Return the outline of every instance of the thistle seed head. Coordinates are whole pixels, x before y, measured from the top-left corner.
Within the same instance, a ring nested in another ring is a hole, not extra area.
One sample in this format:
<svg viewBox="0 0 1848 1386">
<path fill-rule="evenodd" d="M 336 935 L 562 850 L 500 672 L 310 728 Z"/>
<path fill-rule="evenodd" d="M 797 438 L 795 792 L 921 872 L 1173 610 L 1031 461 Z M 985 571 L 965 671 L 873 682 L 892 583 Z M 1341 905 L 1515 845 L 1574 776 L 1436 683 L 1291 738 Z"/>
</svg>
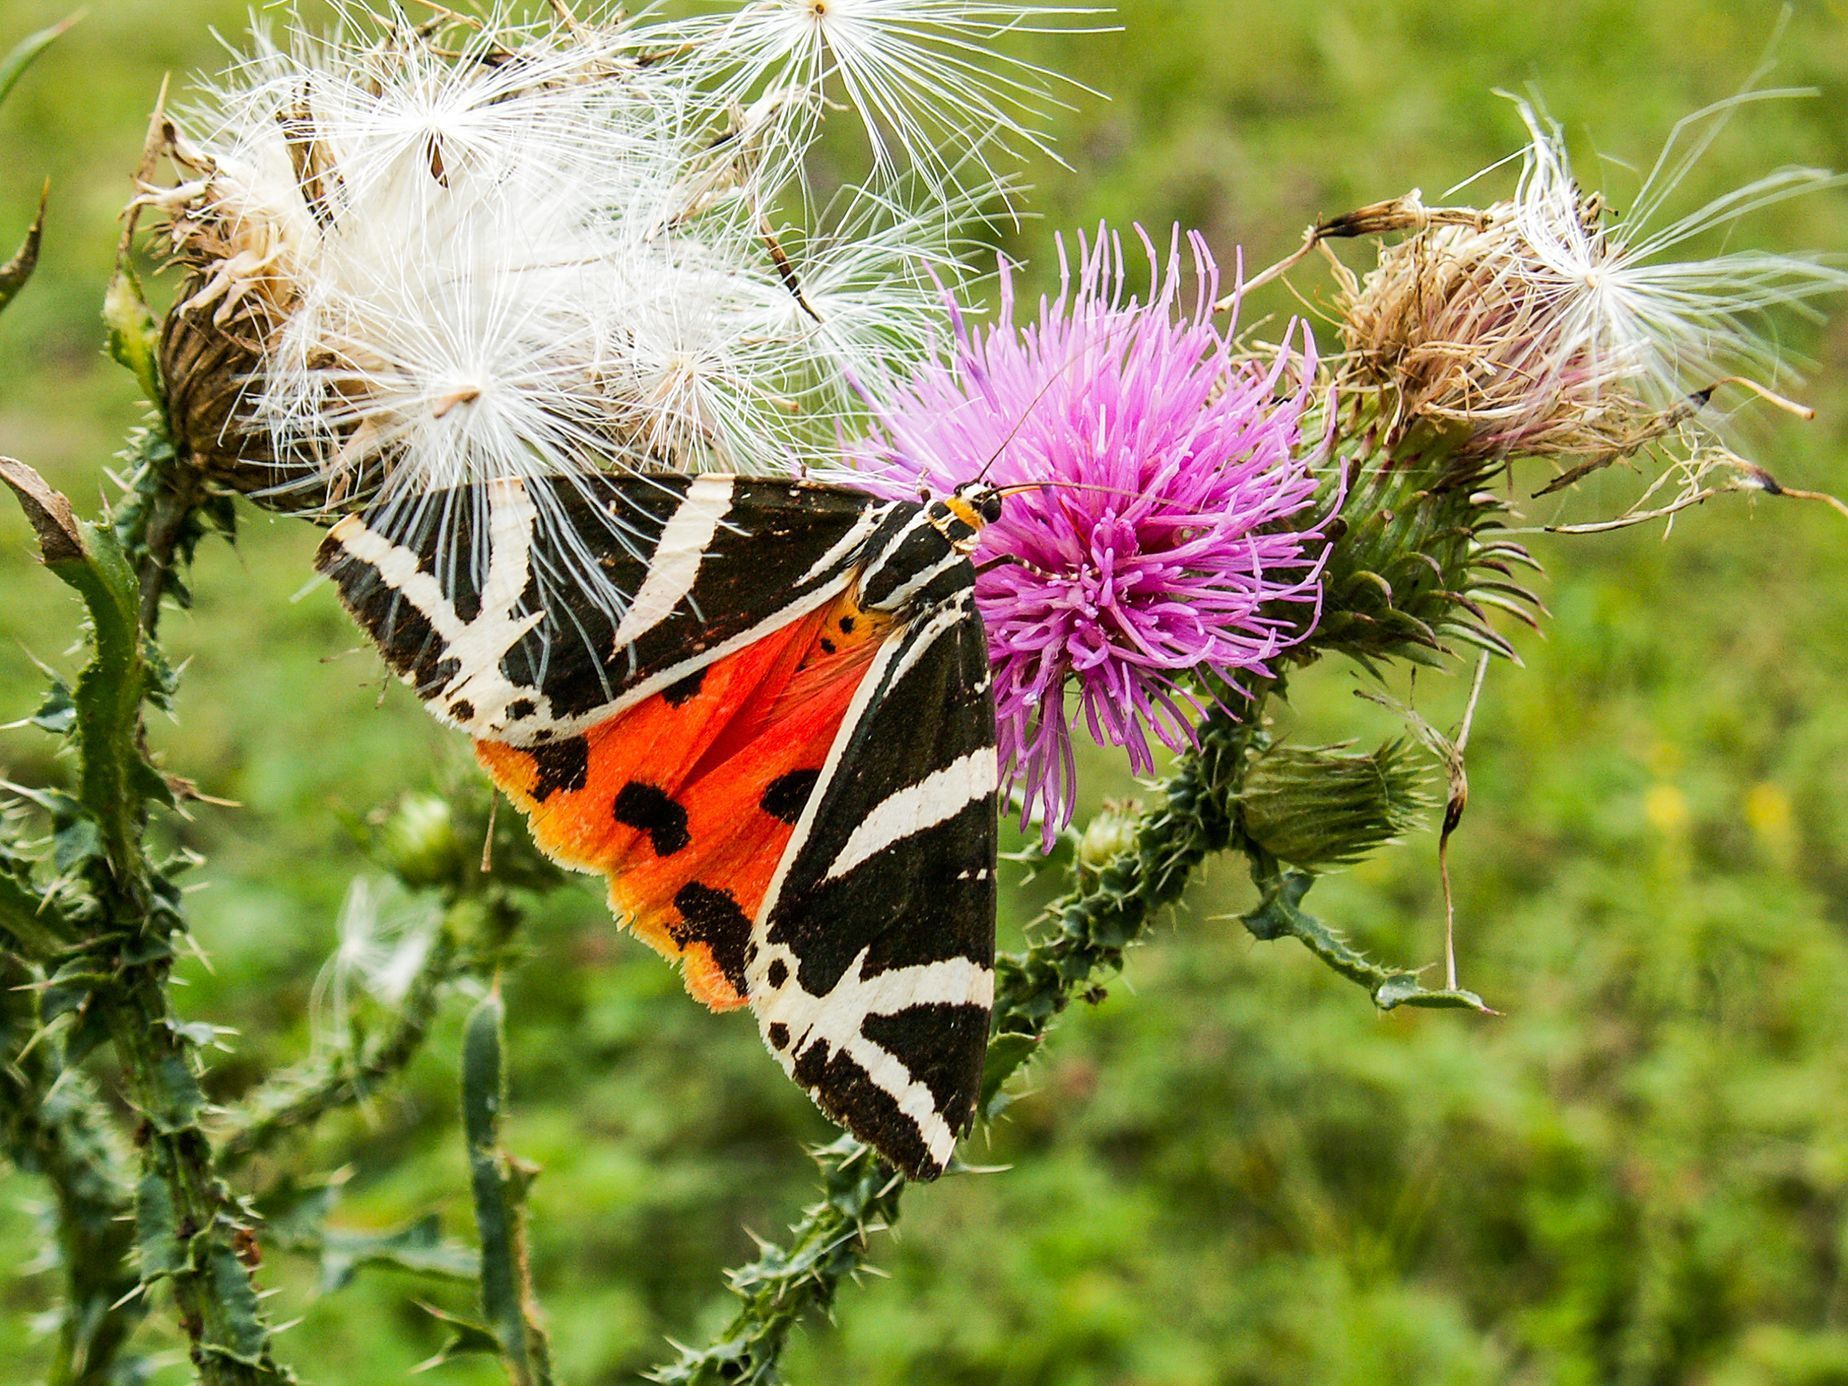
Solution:
<svg viewBox="0 0 1848 1386">
<path fill-rule="evenodd" d="M 1514 195 L 1482 209 L 1423 207 L 1415 194 L 1324 225 L 1323 235 L 1405 233 L 1382 250 L 1377 267 L 1345 293 L 1343 330 L 1350 379 L 1382 392 L 1390 426 L 1399 433 L 1422 427 L 1444 442 L 1460 482 L 1471 483 L 1516 455 L 1552 458 L 1562 469 L 1561 484 L 1614 460 L 1658 447 L 1675 457 L 1689 485 L 1709 461 L 1734 458 L 1713 400 L 1716 388 L 1740 383 L 1765 398 L 1789 365 L 1777 351 L 1770 314 L 1813 311 L 1812 300 L 1848 288 L 1848 269 L 1823 257 L 1741 249 L 1698 259 L 1672 258 L 1691 241 L 1767 206 L 1841 185 L 1842 178 L 1818 169 L 1782 168 L 1671 220 L 1663 207 L 1735 110 L 1749 101 L 1777 94 L 1750 88 L 1681 122 L 1624 215 L 1575 176 L 1560 127 L 1527 101 L 1516 103 L 1529 134 Z"/>
<path fill-rule="evenodd" d="M 762 74 L 742 96 L 722 75 L 755 52 L 750 26 L 692 32 L 620 16 L 516 24 L 500 7 L 419 25 L 348 6 L 330 37 L 263 35 L 165 129 L 176 180 L 140 198 L 163 216 L 164 249 L 185 275 L 161 351 L 180 452 L 205 473 L 275 509 L 329 518 L 364 505 L 398 543 L 434 533 L 457 564 L 481 565 L 480 520 L 454 511 L 495 482 L 586 478 L 609 468 L 789 473 L 865 411 L 857 383 L 901 373 L 945 326 L 943 284 L 960 280 L 958 226 L 995 193 L 978 168 L 958 181 L 881 164 L 875 183 L 821 199 L 803 171 L 822 107 L 814 76 Z M 539 517 L 550 576 L 619 613 L 627 600 L 557 516 Z M 898 26 L 913 39 L 939 25 L 954 34 L 965 5 L 942 0 Z M 855 20 L 856 54 L 894 42 L 881 12 Z M 610 521 L 610 545 L 646 542 L 626 515 Z"/>
</svg>

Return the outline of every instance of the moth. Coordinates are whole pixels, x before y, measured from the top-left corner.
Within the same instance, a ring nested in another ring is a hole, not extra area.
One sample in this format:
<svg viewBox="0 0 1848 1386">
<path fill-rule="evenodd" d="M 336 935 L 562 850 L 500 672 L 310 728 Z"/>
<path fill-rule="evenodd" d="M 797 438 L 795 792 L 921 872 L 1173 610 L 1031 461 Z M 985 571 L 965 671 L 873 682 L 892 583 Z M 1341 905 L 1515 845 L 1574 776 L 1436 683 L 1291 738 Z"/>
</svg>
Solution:
<svg viewBox="0 0 1848 1386">
<path fill-rule="evenodd" d="M 492 780 L 525 812 L 538 845 L 562 865 L 607 877 L 611 910 L 637 934 L 680 965 L 690 993 L 716 1010 L 750 1006 L 768 1049 L 826 1113 L 915 1180 L 936 1178 L 975 1116 L 993 992 L 998 763 L 992 685 L 970 554 L 982 529 L 1000 516 L 1002 493 L 978 480 L 936 499 L 897 502 L 822 483 L 725 475 L 622 474 L 560 481 L 504 479 L 455 497 L 486 517 L 477 563 L 455 562 L 433 527 L 407 544 L 374 512 L 349 515 L 331 529 L 315 561 L 388 663 L 439 721 L 469 734 Z M 541 576 L 540 513 L 631 598 L 618 614 Z M 610 541 L 614 524 L 653 539 L 627 547 Z"/>
</svg>

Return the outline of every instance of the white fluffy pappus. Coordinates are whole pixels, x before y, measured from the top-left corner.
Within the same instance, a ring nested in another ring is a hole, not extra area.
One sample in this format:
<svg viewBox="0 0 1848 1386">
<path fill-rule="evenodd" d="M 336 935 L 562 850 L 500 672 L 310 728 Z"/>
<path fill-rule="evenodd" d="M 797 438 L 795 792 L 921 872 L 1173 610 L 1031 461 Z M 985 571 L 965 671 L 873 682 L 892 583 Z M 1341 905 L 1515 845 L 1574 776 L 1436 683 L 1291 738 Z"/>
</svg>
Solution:
<svg viewBox="0 0 1848 1386">
<path fill-rule="evenodd" d="M 427 896 L 413 895 L 392 879 L 360 875 L 350 883 L 336 921 L 336 945 L 314 978 L 309 1007 L 311 1028 L 315 1049 L 343 1053 L 353 1050 L 359 1030 L 356 1025 L 367 1003 L 391 1012 L 403 1003 L 440 930 L 440 907 Z"/>
<path fill-rule="evenodd" d="M 1617 524 L 1667 516 L 1714 493 L 1712 477 L 1721 476 L 1720 489 L 1783 489 L 1736 449 L 1730 400 L 1765 402 L 1803 418 L 1813 412 L 1777 394 L 1802 366 L 1778 341 L 1778 314 L 1820 317 L 1813 300 L 1848 290 L 1848 263 L 1817 254 L 1736 248 L 1682 258 L 1695 245 L 1729 236 L 1737 224 L 1765 208 L 1848 185 L 1848 178 L 1823 168 L 1781 167 L 1676 215 L 1669 211 L 1676 195 L 1735 113 L 1759 101 L 1815 95 L 1803 90 L 1762 88 L 1762 67 L 1740 92 L 1679 120 L 1622 213 L 1587 195 L 1573 171 L 1561 127 L 1528 101 L 1516 103 L 1530 135 L 1513 204 L 1513 224 L 1528 252 L 1521 261 L 1533 292 L 1550 305 L 1529 362 L 1535 381 L 1556 391 L 1551 414 L 1573 409 L 1610 439 L 1603 451 L 1589 448 L 1541 493 L 1556 491 L 1616 459 L 1650 450 L 1662 464 Z"/>
<path fill-rule="evenodd" d="M 416 27 L 346 4 L 331 35 L 264 36 L 176 120 L 171 155 L 186 177 L 144 199 L 167 212 L 172 251 L 189 275 L 163 351 L 181 438 L 245 492 L 276 509 L 333 512 L 371 503 L 401 541 L 437 524 L 460 562 L 479 563 L 479 534 L 457 499 L 499 479 L 582 478 L 611 467 L 787 473 L 824 448 L 862 407 L 856 386 L 919 354 L 944 317 L 938 275 L 959 276 L 958 228 L 995 194 L 986 178 L 886 177 L 792 226 L 784 218 L 816 201 L 800 179 L 818 105 L 808 90 L 768 89 L 743 108 L 715 77 L 716 36 L 690 45 L 679 30 L 611 15 L 515 24 L 502 8 Z M 625 600 L 542 512 L 540 540 L 559 539 L 543 567 L 618 611 Z M 925 20 L 956 28 L 952 4 Z M 617 516 L 609 541 L 632 540 Z"/>
<path fill-rule="evenodd" d="M 1009 35 L 1099 32 L 1084 22 L 1110 13 L 1107 5 L 1064 5 L 1023 0 L 709 0 L 720 11 L 674 26 L 695 63 L 715 74 L 717 90 L 742 100 L 765 92 L 806 93 L 809 98 L 792 109 L 815 113 L 826 101 L 841 99 L 861 116 L 877 169 L 909 166 L 950 184 L 972 173 L 991 180 L 1000 157 L 1030 149 L 1058 159 L 1043 122 L 1050 111 L 1071 108 L 1062 93 L 1088 90 L 1070 78 L 1008 51 Z M 972 167 L 965 158 L 972 131 L 987 131 L 992 138 Z"/>
<path fill-rule="evenodd" d="M 1665 218 L 1667 205 L 1731 116 L 1748 102 L 1807 93 L 1750 89 L 1681 120 L 1623 215 L 1588 216 L 1585 191 L 1574 173 L 1559 125 L 1526 100 L 1517 104 L 1530 134 L 1512 216 L 1534 259 L 1529 273 L 1549 277 L 1556 304 L 1550 343 L 1563 372 L 1574 361 L 1590 383 L 1620 383 L 1667 410 L 1732 373 L 1751 373 L 1773 387 L 1789 368 L 1766 324 L 1765 313 L 1782 307 L 1806 311 L 1811 299 L 1848 289 L 1848 267 L 1817 256 L 1744 248 L 1693 259 L 1674 259 L 1671 254 L 1762 209 L 1848 183 L 1828 169 L 1785 167 L 1713 198 L 1686 214 Z"/>
</svg>

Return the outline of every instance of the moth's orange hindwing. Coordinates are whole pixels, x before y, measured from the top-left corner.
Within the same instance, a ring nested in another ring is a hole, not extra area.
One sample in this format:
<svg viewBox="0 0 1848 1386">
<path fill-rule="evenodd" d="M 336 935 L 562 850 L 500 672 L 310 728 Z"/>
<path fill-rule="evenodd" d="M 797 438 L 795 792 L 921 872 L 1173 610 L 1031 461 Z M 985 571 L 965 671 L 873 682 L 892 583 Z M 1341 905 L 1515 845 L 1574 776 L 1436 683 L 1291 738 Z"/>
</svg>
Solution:
<svg viewBox="0 0 1848 1386">
<path fill-rule="evenodd" d="M 561 864 L 607 877 L 613 913 L 664 955 L 680 959 L 689 992 L 716 1010 L 737 1007 L 746 1001 L 745 968 L 754 919 L 883 628 L 844 598 L 757 641 L 566 741 L 530 749 L 487 740 L 476 742 L 477 755 L 497 783 L 528 816 L 538 845 Z"/>
<path fill-rule="evenodd" d="M 560 862 L 608 878 L 613 909 L 655 947 L 681 961 L 689 990 L 717 1008 L 751 1001 L 767 1046 L 825 1111 L 914 1179 L 940 1174 L 975 1113 L 992 998 L 996 782 L 994 705 L 970 558 L 980 527 L 998 515 L 1003 493 L 972 482 L 930 502 L 874 501 L 854 489 L 787 479 L 661 473 L 482 483 L 431 496 L 408 524 L 390 496 L 332 529 L 315 560 L 359 625 L 437 719 L 469 733 L 493 778 L 529 816 L 537 842 Z M 602 585 L 583 582 L 565 554 L 595 554 Z M 466 519 L 476 561 L 455 562 L 456 515 Z"/>
</svg>

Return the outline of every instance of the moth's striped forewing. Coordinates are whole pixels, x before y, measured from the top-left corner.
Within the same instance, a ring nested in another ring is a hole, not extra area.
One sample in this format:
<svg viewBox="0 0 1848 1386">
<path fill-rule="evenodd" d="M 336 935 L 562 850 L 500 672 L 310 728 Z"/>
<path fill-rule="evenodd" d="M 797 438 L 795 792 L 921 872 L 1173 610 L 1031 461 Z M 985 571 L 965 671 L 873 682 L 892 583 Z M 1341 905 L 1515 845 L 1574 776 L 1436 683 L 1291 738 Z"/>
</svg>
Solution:
<svg viewBox="0 0 1848 1386">
<path fill-rule="evenodd" d="M 985 640 L 973 605 L 973 574 L 967 592 L 919 617 L 884 643 L 860 686 L 761 910 L 749 976 L 751 998 L 768 1046 L 825 1110 L 915 1178 L 935 1177 L 972 1121 L 980 1084 L 993 992 L 997 769 L 993 704 Z"/>
<path fill-rule="evenodd" d="M 352 516 L 332 530 L 317 561 L 357 620 L 435 716 L 476 736 L 481 761 L 530 818 L 538 843 L 563 864 L 609 877 L 612 909 L 658 949 L 682 959 L 690 991 L 717 1008 L 751 1002 L 769 1048 L 826 1112 L 914 1178 L 935 1178 L 974 1115 L 992 995 L 996 776 L 994 711 L 972 570 L 925 521 L 924 508 L 818 484 L 713 476 L 611 477 L 535 493 L 536 483 L 503 483 L 469 500 L 488 517 L 486 560 L 459 574 L 438 528 L 396 543 L 379 516 Z M 615 612 L 543 574 L 562 523 L 630 600 Z M 855 579 L 876 549 L 884 578 L 912 563 L 928 582 L 929 604 L 874 613 L 855 605 Z M 630 551 L 610 538 L 617 517 L 652 540 Z"/>
</svg>

